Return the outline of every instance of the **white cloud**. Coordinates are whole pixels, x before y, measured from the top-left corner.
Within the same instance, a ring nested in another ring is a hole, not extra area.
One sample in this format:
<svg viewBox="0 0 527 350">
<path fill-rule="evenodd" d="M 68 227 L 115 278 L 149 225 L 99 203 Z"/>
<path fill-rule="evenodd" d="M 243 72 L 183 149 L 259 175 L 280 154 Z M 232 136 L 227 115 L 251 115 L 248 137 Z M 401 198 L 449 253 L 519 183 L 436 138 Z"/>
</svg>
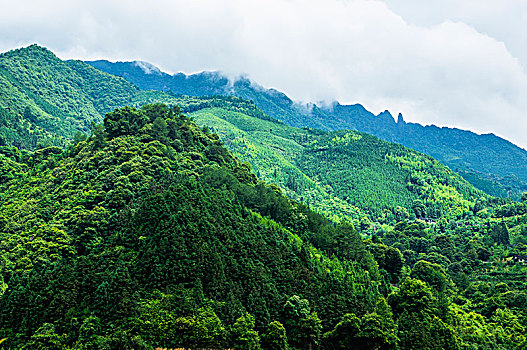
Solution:
<svg viewBox="0 0 527 350">
<path fill-rule="evenodd" d="M 498 1 L 492 0 L 430 0 L 426 1 L 406 0 L 384 0 L 388 6 L 410 23 L 425 26 L 436 25 L 448 20 L 463 22 L 475 28 L 479 32 L 490 36 L 500 41 L 504 42 L 513 55 L 521 60 L 523 64 L 527 64 L 527 37 L 525 33 L 525 21 L 527 17 L 527 2 L 523 0 L 502 0 Z"/>
<path fill-rule="evenodd" d="M 208 69 L 218 69 L 232 75 L 245 73 L 262 84 L 284 91 L 294 98 L 306 101 L 338 99 L 344 102 L 359 102 L 376 112 L 390 109 L 394 115 L 401 111 L 407 120 L 468 129 L 478 132 L 493 132 L 527 148 L 527 123 L 524 113 L 527 109 L 527 79 L 522 62 L 527 62 L 527 49 L 522 45 L 526 31 L 523 27 L 527 6 L 518 1 L 508 0 L 502 2 L 469 0 L 461 2 L 452 0 L 426 2 L 394 0 L 379 1 L 363 0 L 342 1 L 270 0 L 263 2 L 255 0 L 196 1 L 160 0 L 153 2 L 125 1 L 66 1 L 52 0 L 43 5 L 41 1 L 21 1 L 4 4 L 0 19 L 0 49 L 4 51 L 22 45 L 37 42 L 55 51 L 63 58 L 141 60 L 153 63 L 165 70 L 192 72 Z"/>
</svg>

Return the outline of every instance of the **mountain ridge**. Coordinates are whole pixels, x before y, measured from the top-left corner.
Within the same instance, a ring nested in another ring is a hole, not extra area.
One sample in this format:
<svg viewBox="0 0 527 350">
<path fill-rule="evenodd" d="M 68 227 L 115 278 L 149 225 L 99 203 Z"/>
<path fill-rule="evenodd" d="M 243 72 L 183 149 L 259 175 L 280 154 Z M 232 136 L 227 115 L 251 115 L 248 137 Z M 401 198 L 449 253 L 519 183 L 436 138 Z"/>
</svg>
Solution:
<svg viewBox="0 0 527 350">
<path fill-rule="evenodd" d="M 482 194 L 437 164 L 432 159 L 398 145 L 390 144 L 373 136 L 351 131 L 329 131 L 294 128 L 266 114 L 253 102 L 234 96 L 194 97 L 150 90 L 141 90 L 123 78 L 105 73 L 81 61 L 62 61 L 49 50 L 33 46 L 26 49 L 11 52 L 1 63 L 13 74 L 8 82 L 19 85 L 41 98 L 15 104 L 22 111 L 30 107 L 34 109 L 36 117 L 26 119 L 29 124 L 35 119 L 44 121 L 51 117 L 43 112 L 39 113 L 41 100 L 60 109 L 59 114 L 67 118 L 71 115 L 82 120 L 83 115 L 75 110 L 87 110 L 91 112 L 77 130 L 81 134 L 66 133 L 53 123 L 49 129 L 65 136 L 59 146 L 84 139 L 82 133 L 90 131 L 86 124 L 100 120 L 103 114 L 123 105 L 141 106 L 146 103 L 159 102 L 179 106 L 204 127 L 208 126 L 220 134 L 222 141 L 243 160 L 250 162 L 255 170 L 269 183 L 277 183 L 288 195 L 297 200 L 306 201 L 335 221 L 346 219 L 365 231 L 372 229 L 374 221 L 389 223 L 396 219 L 418 217 L 457 216 L 453 203 L 438 203 L 444 191 L 431 195 L 425 189 L 435 192 L 436 185 L 444 184 L 462 212 L 469 211 Z M 259 97 L 279 97 L 271 101 L 287 104 L 294 103 L 284 95 L 271 89 Z M 251 81 L 244 79 L 233 85 L 235 89 L 251 87 Z M 331 174 L 336 168 L 347 183 Z M 219 79 L 217 74 L 204 74 L 215 82 Z M 45 59 L 46 65 L 31 63 L 41 58 Z M 346 159 L 350 167 L 343 167 L 340 159 Z M 433 171 L 429 179 L 421 170 Z M 145 66 L 135 68 L 143 71 Z"/>
<path fill-rule="evenodd" d="M 479 188 L 493 195 L 518 199 L 523 192 L 527 191 L 527 151 L 502 138 L 492 134 L 477 134 L 471 131 L 446 126 L 424 125 L 417 123 L 407 123 L 400 113 L 397 120 L 387 111 L 374 115 L 360 104 L 344 105 L 337 102 L 320 106 L 312 103 L 304 105 L 296 103 L 285 94 L 275 89 L 267 89 L 245 77 L 238 78 L 232 81 L 217 71 L 191 74 L 178 73 L 171 75 L 166 73 L 146 74 L 144 70 L 133 62 L 112 62 L 102 60 L 86 62 L 104 71 L 123 77 L 142 89 L 154 89 L 189 95 L 202 96 L 215 94 L 226 95 L 234 95 L 251 100 L 261 109 L 269 115 L 295 127 L 310 127 L 327 130 L 349 129 L 368 133 L 387 141 L 399 143 L 432 156 L 461 174 Z M 516 175 L 516 181 L 509 180 Z"/>
</svg>

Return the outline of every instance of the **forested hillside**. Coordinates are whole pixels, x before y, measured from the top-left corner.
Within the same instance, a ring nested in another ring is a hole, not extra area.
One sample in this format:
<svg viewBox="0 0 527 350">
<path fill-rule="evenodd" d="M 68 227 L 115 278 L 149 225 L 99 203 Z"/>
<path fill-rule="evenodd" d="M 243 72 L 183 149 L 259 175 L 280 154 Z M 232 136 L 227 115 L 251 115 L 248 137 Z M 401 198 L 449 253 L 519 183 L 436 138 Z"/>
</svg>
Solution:
<svg viewBox="0 0 527 350">
<path fill-rule="evenodd" d="M 521 349 L 526 348 L 527 318 L 527 193 L 520 203 L 488 196 L 430 157 L 357 131 L 329 131 L 291 127 L 258 109 L 256 103 L 232 96 L 190 97 L 159 91 L 146 91 L 79 61 L 63 62 L 46 49 L 34 46 L 0 55 L 2 74 L 2 118 L 0 158 L 0 347 L 11 349 L 146 349 L 156 348 L 315 349 Z"/>
<path fill-rule="evenodd" d="M 32 150 L 44 145 L 66 146 L 71 140 L 78 142 L 88 133 L 91 121 L 99 121 L 105 113 L 125 104 L 140 106 L 151 101 L 179 105 L 202 125 L 206 125 L 218 133 L 227 147 L 243 160 L 249 162 L 256 174 L 269 183 L 277 183 L 291 198 L 304 202 L 336 221 L 346 219 L 362 231 L 371 233 L 380 224 L 393 224 L 398 220 L 418 218 L 436 219 L 442 216 L 457 216 L 465 214 L 483 194 L 475 190 L 450 171 L 430 158 L 396 145 L 381 141 L 368 135 L 355 132 L 329 132 L 290 127 L 265 114 L 252 103 L 235 97 L 189 97 L 157 91 L 142 91 L 123 79 L 102 72 L 81 61 L 62 61 L 47 49 L 34 45 L 27 48 L 9 52 L 1 56 L 3 68 L 10 73 L 9 86 L 18 86 L 28 97 L 23 98 L 0 101 L 5 106 L 3 110 L 18 110 L 18 117 L 12 116 L 6 119 L 13 128 L 2 128 L 10 136 L 4 139 L 4 144 Z M 22 110 L 33 110 L 34 118 L 25 118 Z M 211 76 L 208 85 L 214 86 L 215 77 Z M 78 124 L 69 124 L 64 120 L 78 120 Z M 25 137 L 30 132 L 33 138 Z"/>
<path fill-rule="evenodd" d="M 54 146 L 29 153 L 6 147 L 0 148 L 1 175 L 0 238 L 1 265 L 0 314 L 0 338 L 5 348 L 50 349 L 146 349 L 168 347 L 259 349 L 313 349 L 382 348 L 447 349 L 522 348 L 525 344 L 525 315 L 527 296 L 523 279 L 525 268 L 516 258 L 525 252 L 527 207 L 522 203 L 498 206 L 479 201 L 471 210 L 471 218 L 432 223 L 402 221 L 364 241 L 351 224 L 331 222 L 297 202 L 286 199 L 276 187 L 263 184 L 249 170 L 249 166 L 233 157 L 207 128 L 199 128 L 176 108 L 149 104 L 138 110 L 126 107 L 106 115 L 103 125 L 94 127 L 90 137 L 62 151 Z"/>
<path fill-rule="evenodd" d="M 392 144 L 363 133 L 348 131 L 327 132 L 313 129 L 292 128 L 280 122 L 260 118 L 254 105 L 240 103 L 236 111 L 220 102 L 234 99 L 215 97 L 207 100 L 214 101 L 217 107 L 200 109 L 190 114 L 198 124 L 205 125 L 218 134 L 227 147 L 241 159 L 250 163 L 254 172 L 267 182 L 279 184 L 290 197 L 304 202 L 335 220 L 346 219 L 362 230 L 376 230 L 374 223 L 393 224 L 398 221 L 411 218 L 432 219 L 460 217 L 467 214 L 478 200 L 490 198 L 447 168 L 429 157 L 396 144 Z M 190 101 L 204 101 L 205 98 L 181 99 L 180 104 L 185 111 L 196 109 Z"/>
<path fill-rule="evenodd" d="M 3 170 L 1 215 L 2 279 L 0 337 L 9 337 L 8 346 L 34 348 L 45 341 L 51 347 L 85 346 L 110 348 L 123 347 L 139 348 L 196 346 L 217 347 L 234 345 L 278 320 L 299 334 L 290 341 L 307 342 L 318 341 L 322 321 L 328 327 L 334 326 L 345 312 L 374 313 L 382 284 L 376 265 L 355 230 L 347 224 L 336 226 L 299 204 L 289 201 L 274 188 L 263 184 L 221 146 L 215 135 L 202 132 L 177 110 L 158 105 L 149 105 L 140 110 L 125 108 L 107 115 L 103 127 L 96 128 L 92 136 L 63 152 L 55 148 L 46 148 L 21 158 L 17 151 L 5 149 L 1 157 Z M 341 254 L 345 244 L 351 259 L 330 260 L 307 241 L 316 231 L 329 237 L 345 234 L 346 239 L 334 243 L 335 254 Z M 302 331 L 291 326 L 303 322 Z"/>
<path fill-rule="evenodd" d="M 15 146 L 31 150 L 48 146 L 66 146 L 79 133 L 89 132 L 92 122 L 101 123 L 105 113 L 118 107 L 148 103 L 160 93 L 144 92 L 125 80 L 100 71 L 80 61 L 71 61 L 65 62 L 56 57 L 51 51 L 36 45 L 7 52 L 0 55 L 0 145 Z M 165 102 L 169 102 L 170 98 L 167 94 L 163 94 Z"/>
<path fill-rule="evenodd" d="M 65 144 L 64 138 L 72 138 L 79 131 L 89 132 L 90 122 L 102 122 L 101 112 L 131 102 L 130 94 L 114 93 L 117 91 L 137 90 L 132 85 L 118 78 L 107 75 L 106 80 L 109 84 L 93 84 L 91 89 L 86 89 L 89 83 L 69 65 L 65 64 L 46 49 L 34 45 L 27 48 L 11 51 L 0 55 L 0 104 L 1 110 L 0 143 L 4 145 L 14 145 L 25 148 L 34 149 L 38 147 Z M 100 103 L 107 104 L 101 109 Z M 100 101 L 98 105 L 94 104 L 95 100 Z M 108 89 L 109 85 L 116 87 Z"/>
<path fill-rule="evenodd" d="M 231 81 L 217 72 L 205 72 L 187 76 L 181 73 L 170 75 L 162 72 L 157 68 L 143 62 L 122 62 L 94 61 L 88 63 L 106 72 L 123 77 L 140 88 L 174 92 L 187 95 L 200 96 L 216 94 L 237 96 L 252 101 L 267 114 L 292 126 L 301 127 L 309 127 L 326 130 L 348 129 L 361 131 L 391 142 L 396 142 L 429 155 L 456 171 L 475 186 L 491 195 L 519 199 L 521 194 L 527 190 L 527 152 L 507 141 L 494 135 L 478 135 L 474 133 L 453 128 L 426 126 L 414 123 L 406 123 L 401 115 L 395 120 L 388 111 L 375 116 L 359 104 L 351 105 L 342 105 L 336 102 L 330 106 L 321 106 L 313 105 L 303 106 L 295 103 L 284 94 L 273 89 L 266 89 L 246 78 L 241 78 Z"/>
</svg>

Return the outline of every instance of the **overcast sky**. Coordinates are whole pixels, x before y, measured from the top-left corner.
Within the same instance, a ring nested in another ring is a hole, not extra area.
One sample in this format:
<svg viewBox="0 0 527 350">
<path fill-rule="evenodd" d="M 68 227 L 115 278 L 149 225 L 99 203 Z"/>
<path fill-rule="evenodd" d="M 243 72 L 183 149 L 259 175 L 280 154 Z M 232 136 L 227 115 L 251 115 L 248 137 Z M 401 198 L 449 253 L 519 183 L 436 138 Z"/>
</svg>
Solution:
<svg viewBox="0 0 527 350">
<path fill-rule="evenodd" d="M 401 111 L 407 121 L 463 128 L 480 133 L 495 133 L 527 149 L 527 0 L 387 0 L 381 1 L 359 0 L 329 0 L 311 1 L 289 0 L 225 0 L 221 1 L 177 0 L 135 1 L 131 0 L 49 1 L 0 0 L 0 52 L 34 43 L 46 46 L 62 58 L 125 60 L 142 60 L 150 62 L 169 72 L 183 71 L 189 73 L 204 70 L 220 70 L 232 76 L 245 74 L 266 87 L 273 87 L 300 101 L 327 101 L 338 100 L 344 103 L 360 103 L 376 114 L 388 109 L 395 115 Z"/>
</svg>

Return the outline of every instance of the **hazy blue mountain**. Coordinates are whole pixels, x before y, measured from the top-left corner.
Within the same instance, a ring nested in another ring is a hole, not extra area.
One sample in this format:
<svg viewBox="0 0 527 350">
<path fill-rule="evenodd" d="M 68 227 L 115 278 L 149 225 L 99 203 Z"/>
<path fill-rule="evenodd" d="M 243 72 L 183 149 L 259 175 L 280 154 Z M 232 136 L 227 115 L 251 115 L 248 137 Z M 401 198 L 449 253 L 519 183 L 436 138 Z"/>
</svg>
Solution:
<svg viewBox="0 0 527 350">
<path fill-rule="evenodd" d="M 400 143 L 408 147 L 430 155 L 459 173 L 472 184 L 490 194 L 498 196 L 518 199 L 521 193 L 527 190 L 527 151 L 506 140 L 491 134 L 479 135 L 472 132 L 449 127 L 425 126 L 415 123 L 406 123 L 400 114 L 396 121 L 388 111 L 376 115 L 368 111 L 361 104 L 343 105 L 337 102 L 323 107 L 315 104 L 302 105 L 294 102 L 285 94 L 274 89 L 266 89 L 243 76 L 232 81 L 218 72 L 205 72 L 189 75 L 181 73 L 170 75 L 145 62 L 123 62 L 93 61 L 87 63 L 105 72 L 125 78 L 141 89 L 172 91 L 173 93 L 197 96 L 212 95 L 233 95 L 251 100 L 267 114 L 292 126 L 317 128 L 327 130 L 351 129 L 371 134 L 387 141 Z"/>
</svg>

